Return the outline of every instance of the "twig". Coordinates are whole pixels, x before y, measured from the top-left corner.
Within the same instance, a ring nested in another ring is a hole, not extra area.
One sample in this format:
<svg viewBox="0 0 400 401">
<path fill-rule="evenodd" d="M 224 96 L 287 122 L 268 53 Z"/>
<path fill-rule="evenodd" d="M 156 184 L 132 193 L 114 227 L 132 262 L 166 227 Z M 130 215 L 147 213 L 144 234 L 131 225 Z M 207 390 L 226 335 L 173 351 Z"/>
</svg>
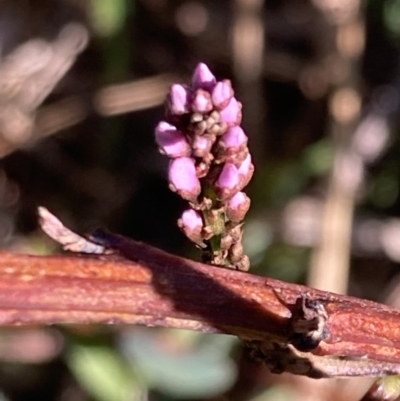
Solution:
<svg viewBox="0 0 400 401">
<path fill-rule="evenodd" d="M 80 323 L 137 324 L 190 329 L 205 332 L 221 332 L 236 335 L 252 347 L 270 368 L 273 357 L 275 371 L 285 370 L 314 377 L 368 375 L 380 376 L 400 372 L 400 310 L 365 300 L 324 292 L 302 286 L 203 264 L 172 255 L 147 245 L 113 234 L 94 235 L 95 240 L 115 249 L 121 255 L 86 255 L 32 256 L 0 253 L 0 325 Z M 305 334 L 312 334 L 311 352 L 299 352 L 299 338 L 294 342 L 294 328 L 299 327 L 299 318 L 316 325 Z M 305 312 L 299 317 L 300 308 Z"/>
</svg>

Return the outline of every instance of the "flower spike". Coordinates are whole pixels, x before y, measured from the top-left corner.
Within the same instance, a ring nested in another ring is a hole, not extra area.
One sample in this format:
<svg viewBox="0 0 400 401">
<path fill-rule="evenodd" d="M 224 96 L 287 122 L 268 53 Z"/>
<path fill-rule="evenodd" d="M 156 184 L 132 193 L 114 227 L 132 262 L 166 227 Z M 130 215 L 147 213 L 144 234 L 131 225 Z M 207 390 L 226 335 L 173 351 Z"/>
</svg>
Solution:
<svg viewBox="0 0 400 401">
<path fill-rule="evenodd" d="M 253 175 L 254 169 L 247 145 L 248 139 L 240 125 L 242 116 L 242 105 L 235 97 L 230 80 L 218 81 L 206 64 L 200 62 L 193 74 L 191 88 L 181 84 L 172 85 L 166 100 L 166 121 L 160 121 L 155 130 L 155 138 L 161 152 L 171 159 L 168 174 L 170 188 L 190 203 L 188 208 L 178 221 L 178 225 L 186 236 L 202 250 L 202 258 L 204 262 L 240 270 L 248 270 L 250 265 L 248 257 L 244 254 L 242 242 L 242 232 L 243 220 L 250 206 L 250 199 L 242 190 L 248 183 Z"/>
</svg>

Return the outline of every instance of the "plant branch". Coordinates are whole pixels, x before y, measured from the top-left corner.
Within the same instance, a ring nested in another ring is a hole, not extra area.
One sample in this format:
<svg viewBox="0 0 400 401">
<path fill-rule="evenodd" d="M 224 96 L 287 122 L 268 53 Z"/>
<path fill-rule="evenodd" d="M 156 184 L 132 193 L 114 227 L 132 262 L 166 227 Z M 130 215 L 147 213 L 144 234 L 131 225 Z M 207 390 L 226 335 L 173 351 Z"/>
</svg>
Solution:
<svg viewBox="0 0 400 401">
<path fill-rule="evenodd" d="M 104 239 L 120 254 L 102 255 L 84 255 L 32 256 L 4 253 L 0 253 L 0 325 L 80 323 L 135 324 L 191 329 L 206 332 L 222 332 L 236 335 L 246 342 L 289 344 L 291 340 L 293 314 L 299 299 L 320 302 L 327 314 L 326 327 L 329 335 L 309 352 L 296 351 L 299 357 L 309 356 L 313 364 L 322 362 L 333 356 L 339 356 L 343 359 L 358 358 L 373 362 L 375 370 L 359 373 L 379 376 L 383 374 L 400 372 L 400 310 L 365 300 L 319 291 L 306 287 L 195 262 L 169 254 L 145 244 L 112 234 Z M 322 373 L 329 376 L 343 375 L 343 370 Z M 347 375 L 358 375 L 354 370 Z"/>
</svg>

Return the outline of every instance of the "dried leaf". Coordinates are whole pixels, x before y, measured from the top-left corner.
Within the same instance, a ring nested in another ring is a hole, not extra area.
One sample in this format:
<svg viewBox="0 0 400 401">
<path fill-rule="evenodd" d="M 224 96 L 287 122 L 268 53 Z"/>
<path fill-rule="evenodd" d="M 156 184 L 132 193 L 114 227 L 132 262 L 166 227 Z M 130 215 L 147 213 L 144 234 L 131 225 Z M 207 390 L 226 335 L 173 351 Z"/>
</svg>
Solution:
<svg viewBox="0 0 400 401">
<path fill-rule="evenodd" d="M 107 252 L 104 246 L 91 241 L 75 233 L 63 225 L 60 220 L 43 207 L 38 208 L 40 226 L 45 233 L 57 242 L 63 245 L 63 249 L 72 252 L 94 254 L 103 254 Z"/>
</svg>

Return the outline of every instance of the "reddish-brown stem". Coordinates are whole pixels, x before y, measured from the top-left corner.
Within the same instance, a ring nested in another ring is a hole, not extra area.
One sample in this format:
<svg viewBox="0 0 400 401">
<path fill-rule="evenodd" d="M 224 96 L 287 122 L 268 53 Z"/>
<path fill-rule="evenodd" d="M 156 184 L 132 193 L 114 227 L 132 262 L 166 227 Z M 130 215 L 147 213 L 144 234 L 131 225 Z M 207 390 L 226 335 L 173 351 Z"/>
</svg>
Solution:
<svg viewBox="0 0 400 401">
<path fill-rule="evenodd" d="M 365 300 L 320 291 L 302 286 L 199 263 L 168 254 L 152 247 L 114 235 L 115 245 L 122 255 L 86 256 L 82 255 L 32 256 L 4 253 L 0 253 L 0 325 L 77 323 L 138 324 L 190 329 L 206 332 L 223 332 L 233 334 L 247 340 L 270 340 L 286 344 L 291 334 L 290 326 L 293 307 L 299 297 L 305 295 L 308 299 L 321 301 L 328 315 L 327 325 L 330 335 L 311 353 L 321 356 L 335 355 L 355 357 L 365 356 L 378 361 L 400 363 L 400 310 Z"/>
</svg>

